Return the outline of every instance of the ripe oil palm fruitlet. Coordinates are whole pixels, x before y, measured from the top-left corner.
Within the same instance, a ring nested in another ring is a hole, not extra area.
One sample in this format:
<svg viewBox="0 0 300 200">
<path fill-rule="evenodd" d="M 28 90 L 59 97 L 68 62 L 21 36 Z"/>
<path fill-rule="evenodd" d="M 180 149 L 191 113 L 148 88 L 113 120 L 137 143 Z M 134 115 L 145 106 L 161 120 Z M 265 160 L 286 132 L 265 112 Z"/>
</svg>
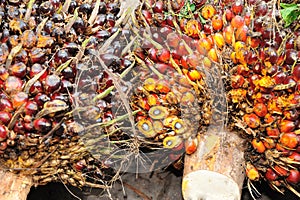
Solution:
<svg viewBox="0 0 300 200">
<path fill-rule="evenodd" d="M 226 0 L 214 1 L 192 0 L 145 0 L 141 1 L 75 0 L 0 0 L 0 157 L 2 169 L 32 177 L 34 185 L 42 185 L 56 180 L 79 187 L 87 186 L 105 188 L 111 187 L 122 171 L 150 171 L 170 165 L 178 166 L 178 161 L 184 154 L 192 155 L 200 144 L 199 136 L 216 127 L 221 127 L 235 133 L 246 142 L 239 145 L 244 153 L 244 170 L 251 186 L 256 181 L 266 180 L 275 191 L 283 193 L 287 188 L 300 197 L 300 16 L 300 1 L 250 0 Z"/>
</svg>

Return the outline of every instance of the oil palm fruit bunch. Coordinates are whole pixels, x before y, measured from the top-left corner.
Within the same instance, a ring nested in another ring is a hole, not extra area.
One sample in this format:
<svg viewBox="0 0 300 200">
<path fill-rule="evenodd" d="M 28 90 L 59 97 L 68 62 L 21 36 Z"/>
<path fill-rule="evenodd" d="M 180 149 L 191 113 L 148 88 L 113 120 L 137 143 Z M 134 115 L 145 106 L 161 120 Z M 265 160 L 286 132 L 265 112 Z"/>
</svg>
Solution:
<svg viewBox="0 0 300 200">
<path fill-rule="evenodd" d="M 33 180 L 36 185 L 45 184 L 51 181 L 61 181 L 76 186 L 91 186 L 98 187 L 106 181 L 111 179 L 109 170 L 105 163 L 93 158 L 85 148 L 83 142 L 78 139 L 85 129 L 81 124 L 74 120 L 72 113 L 76 96 L 76 75 L 82 71 L 85 66 L 84 59 L 91 49 L 98 44 L 102 44 L 113 32 L 121 5 L 117 2 L 91 1 L 87 2 L 70 0 L 65 1 L 57 0 L 44 1 L 36 0 L 25 1 L 11 0 L 0 2 L 0 21 L 1 25 L 0 32 L 1 43 L 0 52 L 0 96 L 0 146 L 1 168 L 18 173 L 33 175 Z M 105 113 L 99 117 L 104 119 L 108 118 L 109 113 Z M 103 102 L 103 108 L 109 107 L 109 103 Z M 84 102 L 84 93 L 78 96 Z"/>
</svg>

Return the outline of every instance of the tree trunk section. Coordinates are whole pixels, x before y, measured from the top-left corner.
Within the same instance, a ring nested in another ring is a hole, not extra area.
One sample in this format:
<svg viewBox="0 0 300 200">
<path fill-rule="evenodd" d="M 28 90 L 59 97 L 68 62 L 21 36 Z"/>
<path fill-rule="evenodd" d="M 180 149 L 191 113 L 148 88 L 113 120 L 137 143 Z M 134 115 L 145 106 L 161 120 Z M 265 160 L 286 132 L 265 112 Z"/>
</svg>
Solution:
<svg viewBox="0 0 300 200">
<path fill-rule="evenodd" d="M 241 191 L 243 183 L 245 177 L 244 172 L 243 141 L 236 133 L 230 132 L 221 132 L 215 133 L 211 131 L 205 134 L 198 136 L 198 142 L 199 142 L 197 150 L 194 154 L 186 156 L 185 160 L 184 175 L 182 185 L 183 196 L 185 200 L 200 200 L 204 199 L 215 200 L 239 200 L 241 197 Z"/>
<path fill-rule="evenodd" d="M 19 174 L 15 174 L 11 172 L 2 170 L 0 170 L 0 183 L 2 186 L 2 191 L 0 194 L 0 199 L 11 200 L 26 200 L 31 187 L 33 184 L 32 177 Z"/>
</svg>

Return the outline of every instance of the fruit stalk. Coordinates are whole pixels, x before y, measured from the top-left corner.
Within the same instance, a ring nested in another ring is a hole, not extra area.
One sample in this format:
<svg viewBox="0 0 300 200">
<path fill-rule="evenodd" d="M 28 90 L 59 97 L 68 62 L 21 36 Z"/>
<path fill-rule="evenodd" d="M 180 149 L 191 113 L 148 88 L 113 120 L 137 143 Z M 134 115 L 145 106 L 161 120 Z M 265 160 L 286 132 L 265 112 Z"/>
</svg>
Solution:
<svg viewBox="0 0 300 200">
<path fill-rule="evenodd" d="M 182 187 L 183 195 L 184 199 L 235 199 L 240 199 L 243 182 L 245 176 L 243 172 L 244 168 L 243 164 L 244 160 L 243 150 L 241 148 L 243 141 L 235 132 L 215 132 L 212 130 L 205 134 L 198 136 L 198 147 L 195 153 L 190 155 L 186 155 L 185 160 L 184 173 Z M 224 134 L 226 138 L 223 138 Z"/>
</svg>

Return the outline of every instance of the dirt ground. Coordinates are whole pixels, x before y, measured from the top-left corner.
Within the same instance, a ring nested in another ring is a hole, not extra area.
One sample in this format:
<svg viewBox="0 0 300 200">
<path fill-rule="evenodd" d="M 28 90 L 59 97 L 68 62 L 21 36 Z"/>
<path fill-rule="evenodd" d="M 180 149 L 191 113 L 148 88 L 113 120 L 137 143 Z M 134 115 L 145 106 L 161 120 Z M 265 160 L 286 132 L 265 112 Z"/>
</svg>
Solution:
<svg viewBox="0 0 300 200">
<path fill-rule="evenodd" d="M 51 183 L 45 186 L 40 186 L 36 188 L 32 188 L 27 200 L 79 200 L 77 199 L 86 200 L 111 200 L 109 199 L 118 200 L 182 200 L 181 191 L 181 175 L 168 171 L 159 171 L 152 174 L 139 174 L 137 178 L 135 174 L 126 174 L 122 176 L 122 183 L 116 183 L 110 192 L 95 189 L 87 188 L 80 190 L 77 188 L 71 187 L 67 187 L 60 183 Z M 257 189 L 263 194 L 256 200 L 296 200 L 298 198 L 288 192 L 285 196 L 279 194 L 273 191 L 265 184 L 257 185 Z M 242 200 L 252 200 L 246 187 L 243 190 Z"/>
</svg>

